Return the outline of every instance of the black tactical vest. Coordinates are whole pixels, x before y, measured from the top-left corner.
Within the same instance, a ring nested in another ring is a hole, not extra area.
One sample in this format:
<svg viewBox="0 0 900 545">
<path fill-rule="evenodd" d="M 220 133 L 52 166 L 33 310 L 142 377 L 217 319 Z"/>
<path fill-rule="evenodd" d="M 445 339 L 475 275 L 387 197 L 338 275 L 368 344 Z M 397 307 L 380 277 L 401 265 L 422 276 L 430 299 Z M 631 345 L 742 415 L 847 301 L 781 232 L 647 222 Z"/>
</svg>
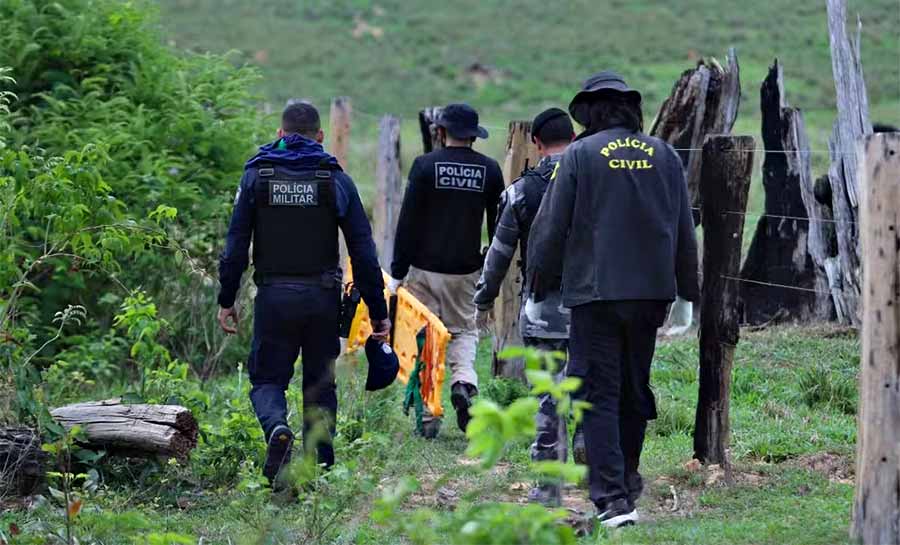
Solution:
<svg viewBox="0 0 900 545">
<path fill-rule="evenodd" d="M 520 227 L 520 267 L 523 272 L 527 269 L 526 262 L 528 240 L 533 221 L 537 213 L 549 184 L 550 177 L 554 169 L 554 165 L 548 163 L 523 173 L 518 188 L 523 197 L 513 204 Z"/>
<path fill-rule="evenodd" d="M 257 276 L 307 276 L 321 274 L 337 268 L 339 259 L 338 238 L 338 222 L 334 173 L 331 168 L 289 174 L 279 166 L 261 165 L 258 169 L 258 175 L 255 187 L 256 202 L 253 247 L 253 259 Z"/>
</svg>

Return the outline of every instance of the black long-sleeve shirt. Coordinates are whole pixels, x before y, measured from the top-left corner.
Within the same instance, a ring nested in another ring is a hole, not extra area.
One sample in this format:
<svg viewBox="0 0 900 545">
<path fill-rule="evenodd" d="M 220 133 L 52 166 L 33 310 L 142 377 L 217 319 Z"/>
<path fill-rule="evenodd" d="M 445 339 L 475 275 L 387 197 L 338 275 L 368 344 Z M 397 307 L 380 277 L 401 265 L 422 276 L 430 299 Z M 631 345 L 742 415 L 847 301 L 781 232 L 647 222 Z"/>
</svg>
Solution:
<svg viewBox="0 0 900 545">
<path fill-rule="evenodd" d="M 394 278 L 403 279 L 411 266 L 424 270 L 446 274 L 470 274 L 480 269 L 482 264 L 481 245 L 482 226 L 486 213 L 489 236 L 492 240 L 500 196 L 504 188 L 502 171 L 496 161 L 468 147 L 448 147 L 418 157 L 412 165 L 397 228 L 391 273 Z"/>
</svg>

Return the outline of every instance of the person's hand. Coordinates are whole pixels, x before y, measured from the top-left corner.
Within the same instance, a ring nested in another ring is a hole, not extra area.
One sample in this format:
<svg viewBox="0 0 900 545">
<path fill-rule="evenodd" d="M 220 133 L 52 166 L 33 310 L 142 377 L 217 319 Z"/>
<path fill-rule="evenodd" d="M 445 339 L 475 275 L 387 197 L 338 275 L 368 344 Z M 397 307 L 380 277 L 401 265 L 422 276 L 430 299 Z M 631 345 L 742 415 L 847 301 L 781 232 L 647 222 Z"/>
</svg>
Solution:
<svg viewBox="0 0 900 545">
<path fill-rule="evenodd" d="M 475 317 L 477 331 L 488 332 L 494 320 L 493 309 L 492 307 L 483 307 L 481 308 L 476 308 Z"/>
<path fill-rule="evenodd" d="M 403 279 L 398 279 L 391 277 L 388 282 L 387 288 L 392 295 L 394 295 L 397 293 L 397 289 L 403 284 Z"/>
<path fill-rule="evenodd" d="M 382 320 L 373 321 L 373 330 L 371 337 L 383 342 L 388 342 L 390 337 L 391 323 L 390 319 L 386 318 Z"/>
<path fill-rule="evenodd" d="M 237 334 L 237 328 L 240 321 L 238 311 L 236 305 L 229 308 L 220 308 L 218 312 L 217 318 L 220 326 L 225 333 L 229 335 Z M 230 325 L 228 319 L 230 318 L 233 325 Z"/>
<path fill-rule="evenodd" d="M 691 327 L 693 319 L 693 303 L 684 299 L 677 297 L 670 310 L 669 318 L 670 322 L 670 327 L 665 333 L 666 336 L 676 336 L 686 333 Z"/>
<path fill-rule="evenodd" d="M 549 323 L 541 319 L 542 313 L 543 302 L 535 302 L 533 297 L 529 297 L 526 301 L 525 308 L 525 313 L 529 321 L 533 324 L 540 327 L 546 327 Z"/>
</svg>

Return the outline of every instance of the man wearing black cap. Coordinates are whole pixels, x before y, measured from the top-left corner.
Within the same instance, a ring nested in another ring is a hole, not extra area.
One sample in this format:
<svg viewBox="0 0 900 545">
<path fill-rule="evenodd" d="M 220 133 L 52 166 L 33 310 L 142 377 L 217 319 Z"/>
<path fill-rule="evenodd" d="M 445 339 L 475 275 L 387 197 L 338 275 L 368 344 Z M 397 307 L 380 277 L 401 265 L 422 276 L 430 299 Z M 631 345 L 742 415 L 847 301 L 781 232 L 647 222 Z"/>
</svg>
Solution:
<svg viewBox="0 0 900 545">
<path fill-rule="evenodd" d="M 533 221 L 537 213 L 553 172 L 563 152 L 575 136 L 572 123 L 567 113 L 559 108 L 551 108 L 539 114 L 531 124 L 532 140 L 537 148 L 540 160 L 536 167 L 527 171 L 504 191 L 501 197 L 500 218 L 487 254 L 474 299 L 478 312 L 477 321 L 480 327 L 493 306 L 512 261 L 517 245 L 520 250 L 519 272 L 524 276 L 529 236 L 533 229 Z M 562 306 L 559 290 L 548 294 L 545 301 L 536 305 L 530 295 L 530 288 L 525 281 L 520 310 L 519 325 L 525 345 L 550 352 L 567 353 L 569 333 L 569 311 Z M 540 407 L 536 417 L 537 436 L 530 450 L 534 461 L 548 460 L 566 461 L 568 436 L 566 430 L 566 419 L 558 414 L 556 400 L 547 393 L 539 396 Z M 530 491 L 529 500 L 557 507 L 561 501 L 561 487 L 557 482 L 543 481 Z M 574 441 L 576 462 L 585 447 L 579 428 Z"/>
<path fill-rule="evenodd" d="M 218 322 L 225 333 L 236 334 L 240 316 L 235 303 L 242 276 L 249 264 L 251 240 L 253 244 L 254 281 L 258 286 L 254 306 L 253 338 L 248 363 L 251 402 L 262 427 L 268 447 L 263 473 L 274 484 L 281 469 L 290 461 L 294 435 L 289 426 L 285 393 L 292 378 L 297 357 L 302 353 L 303 427 L 304 448 L 327 468 L 334 463 L 333 438 L 337 405 L 334 362 L 339 353 L 338 323 L 342 277 L 339 266 L 338 243 L 339 230 L 344 233 L 357 285 L 375 324 L 374 339 L 386 340 L 391 327 L 383 294 L 384 284 L 369 223 L 353 181 L 321 146 L 324 138 L 317 109 L 306 103 L 295 103 L 284 109 L 276 141 L 264 146 L 247 162 L 237 193 L 226 242 L 219 264 Z"/>
<path fill-rule="evenodd" d="M 450 104 L 443 110 L 436 123 L 440 138 L 445 141 L 445 147 L 417 158 L 412 165 L 397 228 L 389 288 L 393 294 L 404 280 L 409 291 L 440 318 L 452 336 L 447 351 L 447 362 L 451 370 L 451 399 L 460 429 L 466 430 L 472 397 L 476 395 L 478 381 L 474 366 L 478 336 L 474 318 L 475 308 L 472 301 L 482 262 L 481 246 L 484 218 L 486 213 L 489 236 L 493 236 L 499 198 L 504 186 L 502 172 L 496 161 L 472 149 L 475 138 L 487 138 L 488 132 L 480 126 L 477 111 L 465 104 Z M 434 437 L 441 422 L 427 414 L 424 420 L 426 437 Z"/>
<path fill-rule="evenodd" d="M 601 524 L 610 528 L 637 522 L 635 503 L 644 486 L 638 470 L 647 422 L 658 414 L 649 381 L 657 330 L 665 320 L 668 305 L 678 296 L 681 308 L 698 299 L 697 248 L 691 210 L 682 164 L 676 152 L 667 143 L 642 133 L 641 95 L 614 72 L 602 72 L 590 78 L 568 107 L 573 118 L 587 128 L 564 153 L 538 215 L 546 217 L 546 227 L 533 235 L 528 256 L 530 278 L 538 300 L 543 295 L 545 280 L 562 275 L 562 303 L 572 310 L 569 374 L 583 378 L 585 399 L 593 405 L 584 418 L 591 498 L 597 507 Z"/>
</svg>

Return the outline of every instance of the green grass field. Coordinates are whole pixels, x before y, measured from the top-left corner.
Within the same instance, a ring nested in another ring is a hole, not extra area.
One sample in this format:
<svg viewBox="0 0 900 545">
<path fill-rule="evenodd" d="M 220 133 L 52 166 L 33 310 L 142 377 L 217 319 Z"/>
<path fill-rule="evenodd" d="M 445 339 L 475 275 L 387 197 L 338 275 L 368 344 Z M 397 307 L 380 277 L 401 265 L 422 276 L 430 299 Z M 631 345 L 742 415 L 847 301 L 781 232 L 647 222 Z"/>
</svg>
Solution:
<svg viewBox="0 0 900 545">
<path fill-rule="evenodd" d="M 639 504 L 645 523 L 610 535 L 593 533 L 580 539 L 584 543 L 616 543 L 829 544 L 846 542 L 853 488 L 856 397 L 855 378 L 859 363 L 859 342 L 852 333 L 826 328 L 803 329 L 788 327 L 745 334 L 736 354 L 732 392 L 732 471 L 692 468 L 691 435 L 697 392 L 697 342 L 692 336 L 662 343 L 654 363 L 653 380 L 661 417 L 651 425 L 642 463 L 647 489 Z M 372 395 L 362 392 L 364 367 L 344 363 L 339 380 L 338 465 L 332 474 L 291 504 L 279 504 L 245 486 L 205 487 L 191 466 L 104 465 L 105 480 L 88 501 L 76 527 L 80 542 L 131 543 L 130 522 L 140 515 L 151 521 L 155 531 L 188 533 L 208 544 L 267 543 L 343 543 L 378 544 L 409 543 L 409 537 L 369 520 L 383 492 L 411 473 L 421 487 L 404 502 L 400 513 L 410 516 L 420 506 L 435 509 L 427 524 L 437 526 L 455 513 L 489 501 L 523 503 L 532 479 L 527 466 L 528 443 L 513 444 L 492 471 L 484 472 L 464 455 L 466 440 L 456 428 L 451 406 L 438 440 L 426 441 L 412 434 L 412 421 L 401 412 L 402 384 Z M 0 529 L 14 521 L 28 533 L 44 525 L 59 528 L 59 511 L 45 507 L 0 515 Z M 246 380 L 234 373 L 207 386 L 207 391 L 217 399 L 246 396 Z M 477 365 L 484 392 L 506 392 L 489 378 L 489 346 L 483 342 Z M 565 493 L 565 506 L 579 510 L 588 509 L 585 490 L 571 486 Z M 299 408 L 293 395 L 291 420 L 299 427 Z"/>
<path fill-rule="evenodd" d="M 492 136 L 478 147 L 502 161 L 508 120 L 529 119 L 546 106 L 566 106 L 586 75 L 603 68 L 615 68 L 644 93 L 646 124 L 650 123 L 678 76 L 704 56 L 723 58 L 728 47 L 736 46 L 741 64 L 742 106 L 735 132 L 759 137 L 759 86 L 776 56 L 784 65 L 787 97 L 792 106 L 803 108 L 813 151 L 814 175 L 827 171 L 827 144 L 835 114 L 835 101 L 824 3 L 771 0 L 749 4 L 735 0 L 688 0 L 676 3 L 653 0 L 567 0 L 550 4 L 536 0 L 502 1 L 351 0 L 329 1 L 270 0 L 260 4 L 239 0 L 160 0 L 161 25 L 175 47 L 199 51 L 233 51 L 235 62 L 257 65 L 264 75 L 258 92 L 270 111 L 277 112 L 288 97 L 305 97 L 326 113 L 331 96 L 349 95 L 355 104 L 348 169 L 360 186 L 365 203 L 372 197 L 378 117 L 387 112 L 403 118 L 402 149 L 405 169 L 422 149 L 416 117 L 420 107 L 464 100 L 479 108 Z M 850 0 L 848 10 L 854 22 L 857 12 L 863 21 L 862 50 L 873 120 L 900 124 L 900 6 L 893 0 Z M 763 157 L 758 153 L 750 212 L 761 211 L 763 198 L 759 172 Z"/>
</svg>

